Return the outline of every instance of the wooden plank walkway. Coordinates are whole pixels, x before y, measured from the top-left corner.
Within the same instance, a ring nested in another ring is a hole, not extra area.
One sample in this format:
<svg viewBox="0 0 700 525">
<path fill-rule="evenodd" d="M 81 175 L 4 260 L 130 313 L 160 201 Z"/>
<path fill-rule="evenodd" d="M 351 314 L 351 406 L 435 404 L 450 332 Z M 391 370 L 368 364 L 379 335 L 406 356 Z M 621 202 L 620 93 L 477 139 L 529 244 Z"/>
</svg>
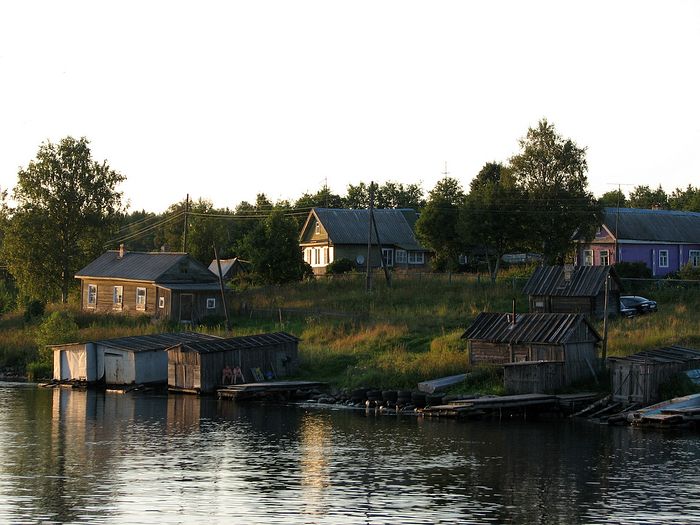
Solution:
<svg viewBox="0 0 700 525">
<path fill-rule="evenodd" d="M 308 390 L 326 386 L 324 382 L 306 381 L 276 381 L 272 382 L 246 383 L 234 385 L 229 385 L 223 388 L 217 390 L 218 398 L 241 400 L 264 397 L 274 394 L 290 394 L 298 390 Z"/>
</svg>

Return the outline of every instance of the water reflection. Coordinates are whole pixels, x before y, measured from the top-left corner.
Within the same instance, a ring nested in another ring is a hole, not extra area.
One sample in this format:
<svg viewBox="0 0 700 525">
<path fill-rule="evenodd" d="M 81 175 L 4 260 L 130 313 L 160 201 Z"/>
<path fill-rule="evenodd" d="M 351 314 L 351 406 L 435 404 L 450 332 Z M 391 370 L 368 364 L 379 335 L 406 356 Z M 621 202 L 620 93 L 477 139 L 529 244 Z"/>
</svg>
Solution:
<svg viewBox="0 0 700 525">
<path fill-rule="evenodd" d="M 11 523 L 393 523 L 700 523 L 699 477 L 695 467 L 700 458 L 698 435 L 688 432 L 665 434 L 566 422 L 477 422 L 435 421 L 293 407 L 256 407 L 192 396 L 119 395 L 61 389 L 49 390 L 17 385 L 0 386 L 0 523 Z"/>
</svg>

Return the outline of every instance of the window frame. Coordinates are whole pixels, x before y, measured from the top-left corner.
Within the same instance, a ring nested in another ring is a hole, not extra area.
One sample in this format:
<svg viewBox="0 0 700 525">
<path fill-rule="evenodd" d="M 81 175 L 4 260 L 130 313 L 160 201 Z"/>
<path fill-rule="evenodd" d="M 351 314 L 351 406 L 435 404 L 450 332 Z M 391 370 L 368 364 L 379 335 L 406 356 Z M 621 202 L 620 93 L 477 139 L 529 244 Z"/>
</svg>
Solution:
<svg viewBox="0 0 700 525">
<path fill-rule="evenodd" d="M 394 248 L 382 248 L 382 261 L 385 266 L 389 268 L 393 267 L 394 261 Z"/>
<path fill-rule="evenodd" d="M 408 254 L 407 250 L 401 249 L 396 249 L 395 252 L 395 263 L 398 264 L 406 264 L 408 260 Z"/>
<path fill-rule="evenodd" d="M 123 310 L 123 301 L 124 297 L 123 294 L 123 286 L 119 285 L 115 285 L 113 288 L 112 298 L 113 300 L 113 304 L 112 306 L 113 310 Z"/>
<path fill-rule="evenodd" d="M 669 250 L 659 250 L 658 257 L 658 261 L 660 269 L 661 268 L 668 268 L 669 266 Z"/>
<path fill-rule="evenodd" d="M 158 304 L 158 308 L 160 309 L 164 309 L 165 307 L 165 296 L 161 296 L 163 295 L 159 296 Z"/>
<path fill-rule="evenodd" d="M 206 308 L 207 310 L 211 310 L 216 309 L 216 298 L 214 297 L 207 297 L 206 300 Z"/>
<path fill-rule="evenodd" d="M 608 266 L 610 263 L 610 254 L 609 250 L 600 250 L 599 255 L 600 265 L 603 266 Z"/>
<path fill-rule="evenodd" d="M 97 307 L 98 293 L 98 285 L 94 284 L 88 284 L 86 303 L 87 308 L 91 308 L 93 309 Z M 91 297 L 93 299 L 91 302 Z M 94 295 L 93 293 L 94 290 Z"/>
<path fill-rule="evenodd" d="M 147 298 L 147 291 L 146 287 L 136 287 L 135 295 L 136 307 L 137 310 L 144 311 L 146 310 Z M 141 296 L 143 299 L 142 303 L 140 300 Z M 140 295 L 140 291 L 144 292 Z"/>
<path fill-rule="evenodd" d="M 409 251 L 408 256 L 408 264 L 421 265 L 425 263 L 425 256 L 424 252 L 420 251 Z"/>
<path fill-rule="evenodd" d="M 582 250 L 583 259 L 582 264 L 582 266 L 593 266 L 594 264 L 594 258 L 593 260 L 594 254 L 593 256 L 594 252 L 592 249 L 585 249 L 587 250 Z"/>
<path fill-rule="evenodd" d="M 694 268 L 700 267 L 700 250 L 689 250 L 688 264 L 689 264 Z"/>
</svg>

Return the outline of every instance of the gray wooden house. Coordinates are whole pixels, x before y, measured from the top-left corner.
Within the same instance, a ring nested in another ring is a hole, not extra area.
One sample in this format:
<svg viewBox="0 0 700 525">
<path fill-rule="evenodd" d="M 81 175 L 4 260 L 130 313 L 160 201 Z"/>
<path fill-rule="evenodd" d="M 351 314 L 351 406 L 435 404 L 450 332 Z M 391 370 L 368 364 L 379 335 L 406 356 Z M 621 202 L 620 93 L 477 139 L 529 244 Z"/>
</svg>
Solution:
<svg viewBox="0 0 700 525">
<path fill-rule="evenodd" d="M 167 383 L 167 355 L 164 350 L 179 343 L 201 341 L 211 341 L 221 339 L 215 336 L 191 332 L 179 332 L 125 337 L 52 346 L 54 361 L 54 379 L 61 381 L 84 381 L 90 383 L 102 383 L 108 385 L 117 385 L 163 383 Z"/>
<path fill-rule="evenodd" d="M 298 338 L 285 332 L 272 333 L 230 338 L 214 341 L 181 343 L 168 349 L 168 385 L 171 390 L 199 393 L 212 393 L 223 384 L 223 375 L 224 369 L 240 368 L 246 382 L 256 382 L 255 374 L 260 373 L 266 378 L 272 377 L 279 378 L 294 374 L 298 366 Z"/>
<path fill-rule="evenodd" d="M 660 401 L 660 386 L 667 381 L 674 375 L 680 372 L 700 368 L 700 351 L 678 346 L 671 346 L 641 352 L 625 357 L 608 357 L 607 362 L 610 373 L 613 401 L 620 402 L 646 405 Z"/>
<path fill-rule="evenodd" d="M 369 229 L 369 212 L 365 209 L 345 209 L 313 208 L 310 213 L 301 231 L 299 243 L 304 255 L 304 260 L 310 264 L 315 274 L 323 274 L 327 265 L 339 259 L 347 259 L 353 262 L 360 268 L 364 268 L 366 264 Z M 374 230 L 371 234 L 370 266 L 376 268 L 381 266 L 382 259 L 387 268 L 406 270 L 426 270 L 431 252 L 420 244 L 416 237 L 413 229 L 418 216 L 414 209 L 375 209 L 373 213 L 379 234 L 382 255 L 380 259 L 379 245 Z"/>
<path fill-rule="evenodd" d="M 523 289 L 529 300 L 529 311 L 535 313 L 583 313 L 600 320 L 604 317 L 606 281 L 608 284 L 608 316 L 619 316 L 620 304 L 621 281 L 612 266 L 580 266 L 576 267 L 554 266 L 541 266 L 535 270 Z"/>
<path fill-rule="evenodd" d="M 558 373 L 562 376 L 560 382 L 561 386 L 594 376 L 598 357 L 597 346 L 601 338 L 584 314 L 542 313 L 513 314 L 499 313 L 480 313 L 461 337 L 467 339 L 471 365 L 488 364 L 505 365 L 509 363 L 534 362 L 563 362 Z M 522 373 L 526 373 L 526 368 L 521 367 Z"/>
<path fill-rule="evenodd" d="M 119 251 L 107 251 L 78 272 L 75 277 L 81 282 L 81 310 L 89 312 L 117 313 L 133 315 L 145 314 L 157 319 L 196 323 L 209 316 L 223 316 L 223 306 L 218 278 L 203 265 L 185 253 L 161 252 L 128 252 L 122 246 Z"/>
</svg>

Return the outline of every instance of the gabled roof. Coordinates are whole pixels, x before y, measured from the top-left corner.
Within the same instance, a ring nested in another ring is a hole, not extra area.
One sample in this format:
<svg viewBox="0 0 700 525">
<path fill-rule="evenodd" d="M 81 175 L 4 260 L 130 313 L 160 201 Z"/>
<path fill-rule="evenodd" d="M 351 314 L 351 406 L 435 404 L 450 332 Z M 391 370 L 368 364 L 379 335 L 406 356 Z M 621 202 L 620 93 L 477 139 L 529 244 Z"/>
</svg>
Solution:
<svg viewBox="0 0 700 525">
<path fill-rule="evenodd" d="M 461 337 L 465 339 L 499 343 L 520 344 L 524 343 L 559 344 L 568 342 L 580 324 L 585 323 L 597 342 L 603 340 L 583 314 L 535 313 L 516 314 L 516 323 L 511 322 L 512 314 L 500 313 L 480 313 Z"/>
<path fill-rule="evenodd" d="M 346 244 L 367 244 L 369 223 L 367 209 L 344 209 L 314 208 L 311 212 L 302 231 L 302 237 L 313 216 L 319 221 L 327 233 L 330 241 L 335 245 Z M 393 245 L 408 250 L 420 251 L 425 250 L 416 239 L 412 227 L 418 215 L 413 209 L 375 209 L 373 212 L 382 245 Z M 372 242 L 376 244 L 376 236 L 372 230 Z"/>
<path fill-rule="evenodd" d="M 700 243 L 700 213 L 680 211 L 608 207 L 604 209 L 604 226 L 619 240 L 627 240 L 667 242 Z"/>
<path fill-rule="evenodd" d="M 278 332 L 274 333 L 261 334 L 223 339 L 219 339 L 215 341 L 195 342 L 186 342 L 181 345 L 183 351 L 188 352 L 195 352 L 200 354 L 221 352 L 235 350 L 241 350 L 257 348 L 273 345 L 299 342 L 298 338 L 285 332 Z"/>
<path fill-rule="evenodd" d="M 609 274 L 616 282 L 621 289 L 621 282 L 612 266 L 580 266 L 573 268 L 569 282 L 565 278 L 564 266 L 542 266 L 535 270 L 523 289 L 523 294 L 537 296 L 557 296 L 594 297 L 604 291 L 606 280 Z"/>
<path fill-rule="evenodd" d="M 224 279 L 230 277 L 229 273 L 237 266 L 242 270 L 246 270 L 250 267 L 250 262 L 236 257 L 231 259 L 220 259 L 219 262 L 220 262 L 222 275 Z M 218 277 L 219 273 L 219 269 L 215 258 L 209 265 L 208 269 Z"/>
<path fill-rule="evenodd" d="M 167 333 L 130 336 L 110 339 L 91 341 L 82 344 L 92 343 L 114 349 L 135 352 L 163 350 L 179 344 L 187 342 L 220 340 L 221 338 L 217 336 L 193 332 L 179 332 L 175 333 Z M 58 348 L 76 345 L 73 343 L 68 345 L 51 345 L 52 348 Z"/>
<path fill-rule="evenodd" d="M 112 250 L 106 252 L 79 271 L 74 277 L 78 278 L 85 277 L 123 279 L 150 281 L 156 281 L 165 273 L 179 263 L 186 262 L 201 266 L 205 272 L 205 267 L 189 257 L 188 253 L 156 252 L 125 252 L 123 257 L 120 257 L 120 251 Z M 213 274 L 211 280 L 216 279 Z"/>
</svg>

